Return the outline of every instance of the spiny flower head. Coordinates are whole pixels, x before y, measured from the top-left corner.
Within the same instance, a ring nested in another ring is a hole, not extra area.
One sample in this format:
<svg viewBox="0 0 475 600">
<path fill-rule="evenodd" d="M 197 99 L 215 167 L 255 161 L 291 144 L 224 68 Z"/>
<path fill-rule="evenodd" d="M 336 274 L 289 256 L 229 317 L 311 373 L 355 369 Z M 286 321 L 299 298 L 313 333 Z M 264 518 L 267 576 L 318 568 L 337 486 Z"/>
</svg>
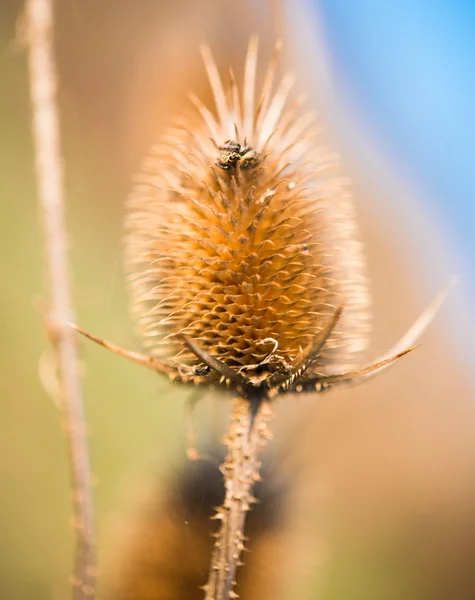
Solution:
<svg viewBox="0 0 475 600">
<path fill-rule="evenodd" d="M 321 332 L 330 316 L 343 304 L 343 314 L 310 369 L 311 374 L 328 372 L 347 364 L 352 354 L 367 346 L 369 303 L 360 244 L 356 241 L 352 199 L 337 156 L 327 145 L 312 113 L 303 111 L 303 98 L 291 98 L 292 78 L 286 75 L 274 86 L 278 51 L 274 52 L 261 88 L 256 91 L 257 40 L 252 39 L 247 56 L 241 93 L 231 71 L 228 87 L 224 85 L 208 47 L 201 50 L 216 105 L 210 108 L 193 95 L 194 110 L 168 130 L 146 159 L 128 205 L 126 249 L 134 308 L 152 355 L 176 366 L 176 377 L 198 383 L 215 381 L 219 376 L 204 365 L 183 341 L 190 338 L 234 371 L 243 373 L 255 383 L 289 367 Z"/>
</svg>

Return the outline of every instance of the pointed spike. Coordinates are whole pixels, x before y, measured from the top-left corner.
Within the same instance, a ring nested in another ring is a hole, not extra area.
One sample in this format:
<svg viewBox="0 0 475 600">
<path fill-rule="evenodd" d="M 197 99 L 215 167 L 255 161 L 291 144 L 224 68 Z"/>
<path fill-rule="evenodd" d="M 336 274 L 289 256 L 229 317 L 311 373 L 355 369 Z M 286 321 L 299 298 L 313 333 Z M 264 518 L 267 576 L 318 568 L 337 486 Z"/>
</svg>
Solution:
<svg viewBox="0 0 475 600">
<path fill-rule="evenodd" d="M 425 331 L 432 321 L 449 294 L 458 282 L 458 277 L 452 276 L 442 290 L 438 294 L 410 328 L 396 344 L 386 353 L 379 359 L 382 361 L 392 355 L 399 353 L 405 348 L 415 345 L 417 341 Z"/>
<path fill-rule="evenodd" d="M 231 67 L 229 71 L 230 77 L 231 94 L 232 102 L 232 119 L 235 132 L 235 139 L 240 141 L 241 114 L 241 109 L 240 105 L 239 92 L 234 72 Z"/>
<path fill-rule="evenodd" d="M 266 146 L 276 131 L 276 125 L 279 120 L 282 111 L 294 82 L 294 78 L 289 74 L 283 77 L 271 102 L 259 130 L 259 139 L 256 145 L 261 148 L 262 152 L 265 152 Z"/>
<path fill-rule="evenodd" d="M 82 335 L 113 353 L 137 364 L 144 366 L 153 370 L 167 375 L 171 377 L 175 375 L 174 371 L 177 370 L 170 365 L 151 356 L 127 350 L 113 343 L 103 339 L 83 329 L 75 324 L 71 323 L 68 325 Z"/>
<path fill-rule="evenodd" d="M 265 115 L 270 97 L 277 63 L 282 46 L 282 41 L 278 40 L 275 45 L 273 53 L 265 76 L 258 108 L 255 117 L 255 129 L 258 130 L 263 116 Z"/>
<path fill-rule="evenodd" d="M 383 354 L 377 362 L 358 371 L 356 376 L 359 381 L 375 375 L 380 372 L 398 359 L 419 346 L 414 344 L 425 331 L 446 299 L 451 290 L 454 288 L 458 281 L 456 277 L 452 277 L 441 291 L 434 299 L 405 334 L 387 353 Z M 325 385 L 328 383 L 333 385 L 332 381 L 327 377 L 322 379 Z M 330 375 L 331 378 L 338 377 L 342 377 L 337 375 Z M 342 379 L 340 381 L 346 381 Z"/>
<path fill-rule="evenodd" d="M 400 358 L 421 346 L 419 344 L 400 352 L 396 355 L 354 371 L 350 371 L 346 373 L 332 375 L 319 377 L 318 380 L 322 383 L 325 388 L 342 383 L 351 383 L 360 381 L 370 375 L 375 375 L 388 366 L 396 361 Z"/>
<path fill-rule="evenodd" d="M 257 36 L 253 36 L 250 40 L 245 65 L 243 91 L 244 121 L 243 125 L 244 131 L 244 135 L 251 137 L 253 133 L 253 128 L 255 105 L 255 87 L 258 47 L 259 41 Z M 250 141 L 254 144 L 254 139 Z"/>
<path fill-rule="evenodd" d="M 395 362 L 400 358 L 418 347 L 415 343 L 424 332 L 447 297 L 449 293 L 457 283 L 457 277 L 452 277 L 441 292 L 440 292 L 401 339 L 394 345 L 392 349 L 382 355 L 379 360 L 371 364 L 347 373 L 322 375 L 311 379 L 297 380 L 297 386 L 289 391 L 297 391 L 297 387 L 301 388 L 301 392 L 316 391 L 323 391 L 341 383 L 358 383 L 375 376 Z"/>
<path fill-rule="evenodd" d="M 223 512 L 220 510 L 218 510 L 215 514 L 210 517 L 210 520 L 223 520 L 224 516 Z"/>
<path fill-rule="evenodd" d="M 210 84 L 214 98 L 217 112 L 221 123 L 219 124 L 223 127 L 227 124 L 229 113 L 227 103 L 221 78 L 215 61 L 211 51 L 208 45 L 202 45 L 200 49 L 203 60 Z"/>
</svg>

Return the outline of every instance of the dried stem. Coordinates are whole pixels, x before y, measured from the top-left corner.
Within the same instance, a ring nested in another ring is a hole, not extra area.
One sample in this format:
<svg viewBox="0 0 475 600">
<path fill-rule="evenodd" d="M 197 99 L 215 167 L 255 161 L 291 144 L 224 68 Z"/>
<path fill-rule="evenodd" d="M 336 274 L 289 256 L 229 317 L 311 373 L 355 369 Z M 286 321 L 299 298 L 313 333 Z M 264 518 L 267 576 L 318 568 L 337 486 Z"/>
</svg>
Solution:
<svg viewBox="0 0 475 600">
<path fill-rule="evenodd" d="M 73 599 L 82 600 L 94 597 L 95 572 L 90 467 L 74 332 L 68 325 L 74 318 L 72 307 L 68 272 L 64 209 L 63 178 L 59 138 L 59 127 L 56 104 L 56 73 L 53 46 L 53 10 L 51 0 L 28 0 L 26 7 L 25 33 L 29 52 L 29 72 L 31 91 L 38 191 L 43 224 L 50 297 L 50 309 L 48 317 L 48 332 L 55 349 L 60 381 L 61 403 L 68 444 L 76 541 L 73 586 Z"/>
<path fill-rule="evenodd" d="M 225 485 L 225 499 L 222 507 L 218 509 L 215 518 L 221 521 L 214 549 L 212 554 L 209 579 L 205 588 L 205 600 L 225 600 L 239 597 L 234 590 L 236 571 L 241 562 L 241 554 L 244 549 L 244 529 L 245 517 L 255 499 L 252 494 L 252 489 L 256 481 L 260 479 L 261 456 L 267 443 L 271 436 L 269 423 L 273 416 L 272 405 L 267 401 L 262 401 L 254 418 L 251 414 L 250 402 L 239 397 L 234 403 L 230 428 L 225 441 L 228 449 L 225 461 L 221 468 L 224 475 Z"/>
</svg>

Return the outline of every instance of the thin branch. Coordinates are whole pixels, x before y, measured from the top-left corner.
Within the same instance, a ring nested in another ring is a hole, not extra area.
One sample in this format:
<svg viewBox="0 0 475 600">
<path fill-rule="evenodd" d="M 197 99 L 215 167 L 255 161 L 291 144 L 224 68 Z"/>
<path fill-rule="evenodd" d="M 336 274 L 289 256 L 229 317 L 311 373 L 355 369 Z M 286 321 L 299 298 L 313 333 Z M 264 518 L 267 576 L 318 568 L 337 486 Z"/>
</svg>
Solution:
<svg viewBox="0 0 475 600">
<path fill-rule="evenodd" d="M 204 587 L 206 600 L 226 600 L 239 597 L 234 589 L 237 567 L 242 564 L 241 557 L 244 548 L 244 524 L 246 515 L 255 499 L 252 494 L 253 485 L 260 479 L 261 456 L 271 436 L 269 424 L 273 416 L 273 410 L 270 401 L 261 401 L 256 413 L 253 417 L 250 401 L 238 397 L 234 402 L 232 413 L 232 420 L 226 440 L 228 450 L 225 461 L 221 468 L 224 476 L 225 484 L 225 498 L 223 506 L 219 508 L 214 518 L 221 522 L 211 559 L 210 573 L 208 583 Z"/>
<path fill-rule="evenodd" d="M 50 299 L 49 298 L 48 332 L 55 349 L 60 381 L 61 405 L 68 444 L 76 542 L 73 584 L 73 599 L 84 600 L 94 597 L 95 567 L 90 466 L 74 332 L 68 325 L 74 318 L 72 306 L 68 270 L 64 210 L 63 178 L 56 99 L 56 73 L 53 46 L 53 28 L 54 20 L 51 0 L 28 0 L 26 6 L 26 39 L 28 51 L 38 192 L 44 232 L 44 239 Z"/>
</svg>

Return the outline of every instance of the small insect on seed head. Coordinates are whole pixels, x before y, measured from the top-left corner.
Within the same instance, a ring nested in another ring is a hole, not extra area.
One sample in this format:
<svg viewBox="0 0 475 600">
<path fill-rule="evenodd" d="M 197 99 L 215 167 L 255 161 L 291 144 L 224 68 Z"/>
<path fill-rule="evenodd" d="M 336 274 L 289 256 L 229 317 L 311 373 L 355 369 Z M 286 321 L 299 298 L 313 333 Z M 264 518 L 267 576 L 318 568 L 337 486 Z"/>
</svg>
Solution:
<svg viewBox="0 0 475 600">
<path fill-rule="evenodd" d="M 229 169 L 237 164 L 241 157 L 241 145 L 237 142 L 233 140 L 227 140 L 224 145 L 219 147 L 219 157 L 216 161 L 216 164 L 221 168 L 225 170 Z"/>
<path fill-rule="evenodd" d="M 248 389 L 292 389 L 306 372 L 308 379 L 347 364 L 354 353 L 367 345 L 369 303 L 361 249 L 355 238 L 352 197 L 344 183 L 338 158 L 330 151 L 311 115 L 303 111 L 300 101 L 291 99 L 292 77 L 286 76 L 274 86 L 278 60 L 275 51 L 258 95 L 256 86 L 257 40 L 253 37 L 245 63 L 242 93 L 233 75 L 228 89 L 224 86 L 209 48 L 201 49 L 215 101 L 214 110 L 194 96 L 190 96 L 196 110 L 189 115 L 186 126 L 175 127 L 154 147 L 128 204 L 126 253 L 135 311 L 154 358 L 166 362 L 173 376 L 180 381 L 199 383 L 224 383 L 246 394 Z"/>
<path fill-rule="evenodd" d="M 250 169 L 255 168 L 259 165 L 261 161 L 261 157 L 259 153 L 255 150 L 249 147 L 243 150 L 240 157 L 238 164 L 241 169 Z"/>
<path fill-rule="evenodd" d="M 219 167 L 224 170 L 228 170 L 234 167 L 238 167 L 241 169 L 251 169 L 257 167 L 261 161 L 259 153 L 248 145 L 243 146 L 234 140 L 227 140 L 224 145 L 219 147 L 219 156 L 215 163 Z"/>
</svg>

